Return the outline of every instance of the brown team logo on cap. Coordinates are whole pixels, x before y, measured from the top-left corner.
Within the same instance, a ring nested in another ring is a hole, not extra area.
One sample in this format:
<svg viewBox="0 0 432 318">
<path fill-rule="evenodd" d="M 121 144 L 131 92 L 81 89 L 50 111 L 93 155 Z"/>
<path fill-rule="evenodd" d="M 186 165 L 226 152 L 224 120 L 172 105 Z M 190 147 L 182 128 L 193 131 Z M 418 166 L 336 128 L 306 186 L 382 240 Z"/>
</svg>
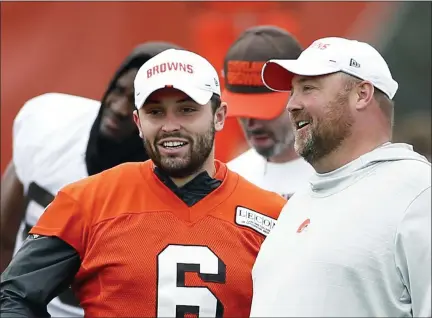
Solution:
<svg viewBox="0 0 432 318">
<path fill-rule="evenodd" d="M 261 77 L 261 72 L 265 62 L 261 62 L 239 61 L 232 60 L 227 62 L 227 71 L 225 75 L 228 85 L 251 86 L 264 86 Z"/>
<path fill-rule="evenodd" d="M 180 71 L 190 73 L 194 73 L 193 66 L 194 65 L 184 63 L 174 62 L 166 62 L 154 66 L 151 68 L 147 70 L 147 78 L 149 78 L 156 74 L 163 73 L 167 71 Z"/>
</svg>

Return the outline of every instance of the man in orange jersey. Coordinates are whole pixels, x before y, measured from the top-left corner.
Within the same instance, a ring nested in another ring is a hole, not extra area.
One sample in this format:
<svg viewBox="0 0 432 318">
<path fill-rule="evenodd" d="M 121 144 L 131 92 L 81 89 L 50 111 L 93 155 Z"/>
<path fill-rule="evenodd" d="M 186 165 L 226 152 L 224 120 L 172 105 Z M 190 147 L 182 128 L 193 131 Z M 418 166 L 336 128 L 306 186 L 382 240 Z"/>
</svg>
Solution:
<svg viewBox="0 0 432 318">
<path fill-rule="evenodd" d="M 251 270 L 262 242 L 273 227 L 281 209 L 286 201 L 278 195 L 259 188 L 228 169 L 224 164 L 214 159 L 214 133 L 223 129 L 227 106 L 220 98 L 220 87 L 217 72 L 208 61 L 192 52 L 170 49 L 157 55 L 142 66 L 135 77 L 135 107 L 134 118 L 150 160 L 140 163 L 126 163 L 64 187 L 48 207 L 24 244 L 2 276 L 1 291 L 1 314 L 10 317 L 47 317 L 46 305 L 52 298 L 71 284 L 87 317 L 183 317 L 190 314 L 201 317 L 249 317 L 252 294 Z"/>
</svg>

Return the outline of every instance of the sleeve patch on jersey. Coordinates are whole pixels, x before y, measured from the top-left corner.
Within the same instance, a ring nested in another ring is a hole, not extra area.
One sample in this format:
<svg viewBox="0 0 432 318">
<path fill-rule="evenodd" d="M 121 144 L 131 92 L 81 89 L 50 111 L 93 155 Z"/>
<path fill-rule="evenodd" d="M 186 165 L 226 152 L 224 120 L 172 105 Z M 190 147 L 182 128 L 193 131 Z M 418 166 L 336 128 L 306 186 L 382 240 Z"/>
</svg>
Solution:
<svg viewBox="0 0 432 318">
<path fill-rule="evenodd" d="M 248 227 L 265 236 L 267 236 L 275 225 L 277 220 L 270 217 L 260 213 L 241 206 L 237 206 L 236 210 L 235 223 L 238 225 Z"/>
</svg>

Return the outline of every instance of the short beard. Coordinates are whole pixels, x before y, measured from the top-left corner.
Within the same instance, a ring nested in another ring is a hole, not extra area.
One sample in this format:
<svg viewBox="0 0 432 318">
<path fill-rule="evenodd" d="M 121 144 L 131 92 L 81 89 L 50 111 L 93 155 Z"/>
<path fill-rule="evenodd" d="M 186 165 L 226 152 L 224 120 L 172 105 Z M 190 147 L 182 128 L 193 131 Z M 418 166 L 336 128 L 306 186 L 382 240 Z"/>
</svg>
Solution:
<svg viewBox="0 0 432 318">
<path fill-rule="evenodd" d="M 354 121 L 354 120 L 348 109 L 348 92 L 345 91 L 338 94 L 334 100 L 325 106 L 326 111 L 320 122 L 312 123 L 313 127 L 310 127 L 309 135 L 303 143 L 303 145 L 299 144 L 296 139 L 295 146 L 296 152 L 308 162 L 312 165 L 325 157 L 339 148 L 344 140 L 351 135 L 351 127 Z"/>
<path fill-rule="evenodd" d="M 144 138 L 144 146 L 149 157 L 160 170 L 171 178 L 184 178 L 192 175 L 201 170 L 205 162 L 208 158 L 213 148 L 215 136 L 215 129 L 212 122 L 210 129 L 205 133 L 198 136 L 195 141 L 191 138 L 178 133 L 165 134 L 156 138 L 153 144 Z M 169 138 L 167 137 L 187 139 L 189 146 L 189 152 L 182 158 L 178 158 L 162 157 L 157 146 L 158 142 L 163 138 Z"/>
<path fill-rule="evenodd" d="M 291 126 L 288 126 L 284 132 L 284 137 L 276 139 L 275 134 L 271 134 L 270 137 L 274 141 L 274 145 L 264 148 L 259 148 L 253 147 L 258 154 L 267 159 L 277 156 L 284 152 L 288 149 L 293 147 L 294 141 L 294 135 Z M 248 135 L 249 138 L 253 135 Z"/>
<path fill-rule="evenodd" d="M 277 145 L 273 145 L 273 146 L 265 148 L 255 148 L 258 154 L 267 159 L 273 157 L 275 153 L 276 148 L 275 146 Z"/>
<path fill-rule="evenodd" d="M 293 147 L 294 139 L 294 138 L 291 140 L 287 140 L 290 142 L 282 141 L 276 141 L 274 145 L 270 147 L 266 148 L 261 148 L 259 149 L 255 148 L 258 154 L 267 159 L 270 159 L 283 153 L 288 149 Z"/>
</svg>

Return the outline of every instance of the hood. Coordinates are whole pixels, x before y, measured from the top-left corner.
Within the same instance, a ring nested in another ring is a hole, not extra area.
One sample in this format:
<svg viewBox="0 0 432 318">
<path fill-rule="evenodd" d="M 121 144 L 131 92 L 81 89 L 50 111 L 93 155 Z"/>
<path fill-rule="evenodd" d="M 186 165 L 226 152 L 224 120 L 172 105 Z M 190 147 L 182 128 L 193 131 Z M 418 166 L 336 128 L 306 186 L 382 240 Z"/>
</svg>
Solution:
<svg viewBox="0 0 432 318">
<path fill-rule="evenodd" d="M 117 143 L 101 138 L 99 129 L 106 97 L 113 89 L 118 78 L 123 74 L 132 68 L 139 68 L 148 60 L 158 54 L 168 49 L 173 48 L 181 49 L 179 46 L 165 42 L 147 42 L 136 47 L 124 61 L 120 66 L 110 82 L 106 91 L 101 100 L 101 106 L 96 119 L 91 129 L 87 148 L 85 158 L 88 174 L 91 175 L 98 173 L 122 163 L 129 162 L 146 161 L 148 157 L 145 151 L 142 140 L 137 133 L 121 143 Z"/>
<path fill-rule="evenodd" d="M 363 155 L 357 159 L 338 169 L 328 173 L 321 174 L 315 173 L 310 181 L 312 191 L 316 193 L 327 193 L 330 191 L 333 193 L 338 191 L 353 183 L 359 178 L 363 177 L 366 170 L 373 167 L 377 164 L 384 162 L 404 160 L 411 160 L 420 161 L 430 165 L 427 159 L 423 156 L 414 151 L 412 146 L 404 143 L 392 143 L 388 142 L 373 150 Z"/>
</svg>

